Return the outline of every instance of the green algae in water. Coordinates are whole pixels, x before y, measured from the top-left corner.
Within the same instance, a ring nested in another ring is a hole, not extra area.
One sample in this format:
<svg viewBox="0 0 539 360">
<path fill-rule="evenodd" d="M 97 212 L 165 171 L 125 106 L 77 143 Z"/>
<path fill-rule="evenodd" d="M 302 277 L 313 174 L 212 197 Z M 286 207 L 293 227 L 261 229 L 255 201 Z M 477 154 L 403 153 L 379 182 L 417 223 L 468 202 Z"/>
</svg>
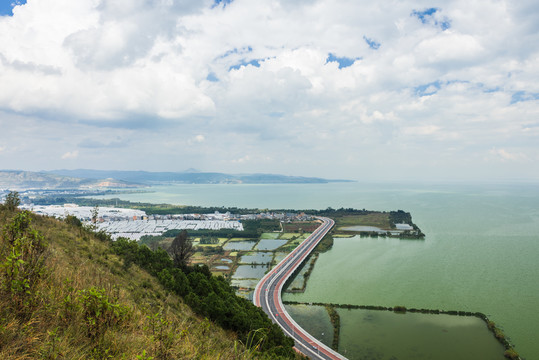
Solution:
<svg viewBox="0 0 539 360">
<path fill-rule="evenodd" d="M 442 360 L 503 360 L 504 348 L 497 341 L 487 327 L 484 321 L 476 317 L 412 313 L 398 314 L 392 312 L 358 309 L 336 309 L 340 316 L 341 322 L 339 345 L 339 352 L 352 360 L 429 360 L 433 359 Z"/>
</svg>

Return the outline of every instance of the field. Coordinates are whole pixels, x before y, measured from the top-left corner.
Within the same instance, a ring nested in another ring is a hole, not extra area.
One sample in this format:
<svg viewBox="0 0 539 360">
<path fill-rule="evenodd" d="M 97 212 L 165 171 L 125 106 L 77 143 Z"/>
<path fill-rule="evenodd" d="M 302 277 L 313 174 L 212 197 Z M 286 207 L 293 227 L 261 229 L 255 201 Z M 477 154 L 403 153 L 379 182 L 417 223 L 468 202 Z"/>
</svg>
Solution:
<svg viewBox="0 0 539 360">
<path fill-rule="evenodd" d="M 341 230 L 342 227 L 355 226 L 371 226 L 378 227 L 381 229 L 389 229 L 391 228 L 389 216 L 389 213 L 381 212 L 377 212 L 364 215 L 347 215 L 340 217 L 335 218 L 337 230 Z"/>
</svg>

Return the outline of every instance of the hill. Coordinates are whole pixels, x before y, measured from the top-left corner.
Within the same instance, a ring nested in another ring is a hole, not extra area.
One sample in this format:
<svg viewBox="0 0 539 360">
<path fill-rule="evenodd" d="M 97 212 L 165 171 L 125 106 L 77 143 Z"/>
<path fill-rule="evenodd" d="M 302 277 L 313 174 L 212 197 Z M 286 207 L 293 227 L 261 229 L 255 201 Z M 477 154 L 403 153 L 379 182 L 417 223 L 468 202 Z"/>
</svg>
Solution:
<svg viewBox="0 0 539 360">
<path fill-rule="evenodd" d="M 190 170 L 183 172 L 163 172 L 100 170 L 79 169 L 77 170 L 55 170 L 48 173 L 64 176 L 68 176 L 92 179 L 112 178 L 124 181 L 151 185 L 154 184 L 179 183 L 200 184 L 250 184 L 309 183 L 343 182 L 349 180 L 331 180 L 313 177 L 288 176 L 275 174 L 228 174 L 216 172 L 201 172 Z"/>
<path fill-rule="evenodd" d="M 24 190 L 31 189 L 81 189 L 104 188 L 124 188 L 139 187 L 142 185 L 109 178 L 83 178 L 43 172 L 35 172 L 15 170 L 0 170 L 0 189 Z"/>
<path fill-rule="evenodd" d="M 0 206 L 0 304 L 0 356 L 7 359 L 103 359 L 107 358 L 144 359 L 207 359 L 296 358 L 290 342 L 269 321 L 266 316 L 259 318 L 257 314 L 264 313 L 244 299 L 227 298 L 228 283 L 205 273 L 207 269 L 191 268 L 173 270 L 170 259 L 164 251 L 151 252 L 147 247 L 139 247 L 136 243 L 127 241 L 113 243 L 103 234 L 95 234 L 81 226 L 76 219 L 69 217 L 65 222 L 24 212 L 12 211 L 5 206 Z M 255 323 L 257 327 L 241 329 L 244 323 Z M 182 288 L 185 295 L 181 297 L 174 288 Z M 224 299 L 228 299 L 231 305 L 220 303 Z"/>
</svg>

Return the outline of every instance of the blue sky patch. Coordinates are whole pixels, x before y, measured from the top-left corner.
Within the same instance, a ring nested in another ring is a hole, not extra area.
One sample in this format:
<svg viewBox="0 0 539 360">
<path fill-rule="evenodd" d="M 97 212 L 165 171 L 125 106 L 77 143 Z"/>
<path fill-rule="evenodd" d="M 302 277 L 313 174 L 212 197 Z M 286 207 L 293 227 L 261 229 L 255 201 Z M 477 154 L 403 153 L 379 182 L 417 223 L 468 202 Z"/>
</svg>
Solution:
<svg viewBox="0 0 539 360">
<path fill-rule="evenodd" d="M 420 97 L 425 96 L 429 96 L 435 94 L 440 90 L 441 86 L 441 85 L 440 81 L 436 81 L 434 82 L 433 82 L 417 86 L 415 89 L 415 93 Z"/>
<path fill-rule="evenodd" d="M 26 0 L 0 0 L 0 16 L 13 16 L 13 12 L 12 11 L 14 6 L 26 4 Z"/>
<path fill-rule="evenodd" d="M 280 118 L 284 116 L 285 114 L 285 112 L 273 112 L 269 113 L 269 116 L 273 118 Z"/>
<path fill-rule="evenodd" d="M 212 8 L 214 8 L 221 5 L 222 4 L 224 9 L 227 5 L 233 2 L 233 0 L 214 0 L 214 2 L 212 6 Z"/>
<path fill-rule="evenodd" d="M 411 16 L 414 16 L 418 18 L 423 24 L 428 24 L 432 18 L 433 16 L 438 10 L 437 8 L 429 8 L 422 11 L 414 10 L 412 11 Z"/>
<path fill-rule="evenodd" d="M 520 102 L 528 101 L 539 100 L 539 93 L 531 93 L 524 91 L 518 91 L 514 93 L 513 94 L 511 100 L 511 104 L 514 104 Z"/>
<path fill-rule="evenodd" d="M 207 80 L 211 82 L 218 82 L 219 80 L 216 75 L 215 73 L 211 72 L 207 75 L 206 81 Z"/>
<path fill-rule="evenodd" d="M 254 59 L 250 61 L 247 62 L 245 59 L 242 59 L 240 63 L 229 67 L 229 71 L 233 69 L 237 70 L 243 66 L 246 66 L 251 65 L 256 67 L 260 67 L 260 61 L 264 59 Z"/>
<path fill-rule="evenodd" d="M 375 41 L 375 40 L 368 38 L 365 36 L 363 36 L 363 38 L 367 44 L 368 44 L 371 49 L 378 50 L 381 45 L 380 43 Z"/>
<path fill-rule="evenodd" d="M 443 30 L 448 30 L 451 26 L 451 22 L 446 17 L 442 20 L 436 19 L 435 14 L 441 9 L 437 8 L 428 8 L 421 11 L 413 10 L 410 16 L 416 17 L 424 24 L 431 24 L 435 26 L 439 27 Z"/>
<path fill-rule="evenodd" d="M 337 67 L 340 69 L 348 67 L 354 64 L 354 62 L 358 59 L 343 57 L 338 57 L 335 55 L 331 53 L 329 53 L 328 57 L 326 60 L 326 64 L 330 62 L 337 62 L 339 66 Z"/>
<path fill-rule="evenodd" d="M 225 58 L 231 55 L 238 54 L 252 53 L 253 49 L 250 45 L 246 47 L 240 49 L 236 48 L 227 51 L 222 55 L 217 58 Z"/>
<path fill-rule="evenodd" d="M 492 88 L 484 86 L 486 85 L 482 83 L 478 83 L 478 86 L 482 89 L 483 93 L 491 93 L 500 92 L 502 89 L 498 86 Z"/>
</svg>

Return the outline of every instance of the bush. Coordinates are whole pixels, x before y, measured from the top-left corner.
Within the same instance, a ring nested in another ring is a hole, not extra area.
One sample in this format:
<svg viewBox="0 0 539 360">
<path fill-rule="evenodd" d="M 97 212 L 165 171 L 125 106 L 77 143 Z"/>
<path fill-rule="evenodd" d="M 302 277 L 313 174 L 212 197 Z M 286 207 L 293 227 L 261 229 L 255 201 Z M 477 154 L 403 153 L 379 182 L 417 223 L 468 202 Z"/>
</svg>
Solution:
<svg viewBox="0 0 539 360">
<path fill-rule="evenodd" d="M 81 228 L 82 227 L 82 223 L 77 217 L 72 215 L 68 215 L 65 219 L 64 221 L 68 224 L 73 226 Z"/>
<path fill-rule="evenodd" d="M 512 348 L 508 349 L 504 352 L 504 357 L 509 358 L 507 359 L 515 360 L 520 359 L 520 357 L 518 353 Z"/>
<path fill-rule="evenodd" d="M 13 211 L 17 210 L 17 209 L 20 204 L 20 202 L 19 193 L 15 191 L 11 191 L 8 195 L 6 195 L 4 202 L 4 207 L 9 211 Z"/>
<path fill-rule="evenodd" d="M 31 221 L 30 213 L 26 211 L 17 214 L 4 228 L 2 235 L 2 239 L 3 245 L 0 249 L 0 290 L 7 295 L 6 298 L 10 299 L 11 304 L 15 310 L 22 314 L 32 306 L 36 291 L 36 286 L 44 274 L 44 265 L 46 245 L 43 236 L 37 231 L 30 227 Z"/>
<path fill-rule="evenodd" d="M 121 325 L 127 318 L 130 310 L 125 306 L 115 303 L 116 299 L 110 299 L 103 288 L 90 287 L 92 288 L 84 290 L 79 292 L 79 300 L 84 316 L 84 320 L 87 326 L 87 333 L 90 338 L 94 339 L 103 337 L 107 329 Z"/>
</svg>

